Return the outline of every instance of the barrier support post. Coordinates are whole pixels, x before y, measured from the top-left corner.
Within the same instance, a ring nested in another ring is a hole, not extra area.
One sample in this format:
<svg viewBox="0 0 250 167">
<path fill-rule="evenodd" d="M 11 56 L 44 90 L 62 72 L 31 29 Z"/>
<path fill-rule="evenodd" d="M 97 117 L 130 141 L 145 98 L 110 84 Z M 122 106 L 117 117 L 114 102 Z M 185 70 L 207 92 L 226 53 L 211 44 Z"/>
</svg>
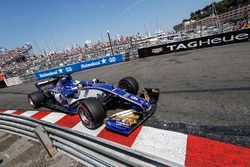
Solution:
<svg viewBox="0 0 250 167">
<path fill-rule="evenodd" d="M 49 137 L 49 136 L 45 130 L 42 126 L 39 126 L 35 128 L 35 133 L 37 136 L 39 140 L 42 144 L 47 152 L 50 156 L 51 158 L 55 156 L 58 151 L 54 145 L 53 144 L 50 138 Z"/>
</svg>

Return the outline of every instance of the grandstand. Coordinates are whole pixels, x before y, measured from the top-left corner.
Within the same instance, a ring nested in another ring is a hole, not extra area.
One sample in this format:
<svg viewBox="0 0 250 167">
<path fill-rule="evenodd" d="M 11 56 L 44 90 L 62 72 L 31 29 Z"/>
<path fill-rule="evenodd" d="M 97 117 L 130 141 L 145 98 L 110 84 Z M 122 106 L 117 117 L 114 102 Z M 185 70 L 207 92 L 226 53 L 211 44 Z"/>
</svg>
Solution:
<svg viewBox="0 0 250 167">
<path fill-rule="evenodd" d="M 20 48 L 17 48 L 10 50 L 7 51 L 6 48 L 0 55 L 0 67 L 2 72 L 8 77 L 12 77 L 18 75 L 18 74 L 17 70 L 18 72 L 21 68 L 23 62 L 24 63 L 26 61 L 26 57 L 29 56 L 29 52 L 32 48 L 33 47 L 29 44 L 26 44 L 26 45 Z M 21 74 L 20 72 L 19 74 Z"/>
<path fill-rule="evenodd" d="M 32 45 L 28 44 L 20 48 L 17 48 L 1 53 L 0 60 L 0 66 L 2 71 L 8 78 L 18 76 L 22 77 L 28 75 L 32 75 L 34 72 L 66 65 L 67 65 L 93 59 L 111 55 L 111 47 L 109 41 L 102 42 L 98 41 L 95 43 L 89 43 L 82 46 L 78 45 L 72 46 L 72 48 L 63 50 L 56 51 L 52 51 L 47 53 L 45 52 L 41 55 L 37 55 L 33 54 L 32 49 Z M 111 40 L 112 48 L 115 54 L 129 52 L 134 42 L 142 38 L 138 34 L 134 36 L 126 37 L 122 36 L 117 39 Z"/>
</svg>

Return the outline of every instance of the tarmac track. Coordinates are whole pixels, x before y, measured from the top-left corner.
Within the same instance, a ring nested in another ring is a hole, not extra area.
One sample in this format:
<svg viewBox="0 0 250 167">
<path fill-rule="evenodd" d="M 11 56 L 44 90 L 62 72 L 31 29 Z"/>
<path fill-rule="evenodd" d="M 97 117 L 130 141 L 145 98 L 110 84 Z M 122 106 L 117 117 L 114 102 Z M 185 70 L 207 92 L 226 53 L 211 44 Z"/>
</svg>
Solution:
<svg viewBox="0 0 250 167">
<path fill-rule="evenodd" d="M 107 83 L 116 85 L 119 80 L 126 76 L 131 76 L 136 77 L 141 87 L 155 88 L 159 88 L 161 92 L 158 104 L 158 108 L 154 115 L 146 121 L 144 125 L 169 130 L 201 136 L 247 147 L 250 147 L 250 55 L 249 42 L 235 44 L 194 50 L 151 57 L 100 68 L 79 72 L 72 75 L 77 80 L 97 78 Z M 0 89 L 0 109 L 22 109 L 29 110 L 33 109 L 27 103 L 26 95 L 35 90 L 34 82 L 26 84 Z M 49 110 L 46 107 L 39 110 Z"/>
</svg>

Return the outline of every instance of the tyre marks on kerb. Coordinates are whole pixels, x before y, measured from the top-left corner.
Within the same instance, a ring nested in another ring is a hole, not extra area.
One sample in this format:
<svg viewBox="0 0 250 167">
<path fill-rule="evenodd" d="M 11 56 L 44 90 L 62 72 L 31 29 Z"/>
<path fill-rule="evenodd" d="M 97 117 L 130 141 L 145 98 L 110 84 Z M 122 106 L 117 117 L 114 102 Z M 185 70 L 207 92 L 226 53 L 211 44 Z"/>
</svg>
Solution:
<svg viewBox="0 0 250 167">
<path fill-rule="evenodd" d="M 221 141 L 250 148 L 250 126 L 222 126 L 202 125 L 191 124 L 176 122 L 172 122 L 152 121 L 148 120 L 145 124 L 145 125 L 157 128 L 161 128 L 161 129 L 173 131 L 182 133 L 194 135 Z"/>
</svg>

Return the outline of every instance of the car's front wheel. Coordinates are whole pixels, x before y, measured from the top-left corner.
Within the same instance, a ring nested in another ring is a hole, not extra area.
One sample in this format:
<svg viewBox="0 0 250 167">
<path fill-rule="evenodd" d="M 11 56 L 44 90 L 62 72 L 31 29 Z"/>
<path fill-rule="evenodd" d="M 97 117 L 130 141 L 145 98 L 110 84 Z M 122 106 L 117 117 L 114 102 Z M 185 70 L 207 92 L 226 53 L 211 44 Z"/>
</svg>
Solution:
<svg viewBox="0 0 250 167">
<path fill-rule="evenodd" d="M 106 113 L 101 102 L 94 98 L 89 98 L 87 99 L 81 100 L 78 106 L 78 112 L 84 126 L 90 129 L 95 129 L 101 125 L 106 116 Z"/>
<path fill-rule="evenodd" d="M 126 77 L 122 79 L 118 82 L 118 88 L 122 89 L 129 93 L 136 95 L 137 95 L 137 94 L 139 90 L 139 85 L 136 79 L 132 77 Z"/>
</svg>

